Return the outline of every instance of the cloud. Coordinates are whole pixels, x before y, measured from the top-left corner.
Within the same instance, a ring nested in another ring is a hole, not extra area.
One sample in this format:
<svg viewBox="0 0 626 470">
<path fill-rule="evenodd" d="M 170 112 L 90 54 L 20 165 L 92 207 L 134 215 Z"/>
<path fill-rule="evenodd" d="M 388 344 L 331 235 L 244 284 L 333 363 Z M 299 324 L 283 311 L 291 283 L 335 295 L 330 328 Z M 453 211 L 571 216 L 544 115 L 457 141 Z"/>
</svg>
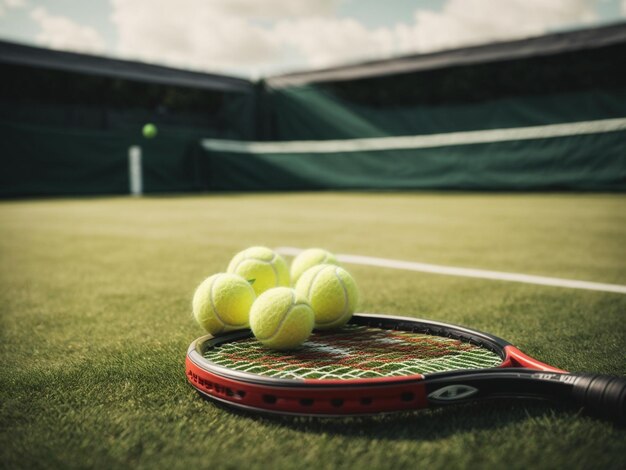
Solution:
<svg viewBox="0 0 626 470">
<path fill-rule="evenodd" d="M 12 9 L 24 7 L 26 5 L 26 1 L 24 0 L 0 0 L 0 16 L 3 16 L 6 12 L 7 10 Z"/>
<path fill-rule="evenodd" d="M 39 43 L 50 48 L 76 51 L 90 53 L 102 53 L 105 49 L 105 42 L 96 30 L 90 27 L 81 25 L 64 16 L 52 15 L 43 7 L 37 7 L 31 11 L 30 17 L 40 26 L 40 31 L 36 38 Z"/>
<path fill-rule="evenodd" d="M 175 15 L 171 9 L 171 2 L 164 0 L 112 0 L 113 11 L 111 19 L 118 32 L 117 53 L 125 57 L 166 63 L 172 65 L 208 70 L 245 73 L 255 75 L 275 70 L 277 65 L 287 67 L 322 66 L 329 63 L 371 56 L 371 49 L 379 54 L 392 52 L 392 37 L 388 31 L 382 29 L 371 31 L 354 19 L 336 17 L 335 12 L 340 0 L 296 0 L 289 2 L 282 0 L 177 0 Z"/>
<path fill-rule="evenodd" d="M 277 0 L 262 3 L 268 7 L 262 12 L 253 0 L 180 0 L 176 2 L 176 9 L 172 11 L 172 3 L 165 0 L 112 0 L 113 11 L 111 19 L 118 32 L 117 53 L 125 57 L 135 58 L 204 70 L 231 70 L 239 67 L 252 71 L 263 63 L 270 62 L 278 55 L 276 44 L 267 28 L 253 21 L 250 16 L 258 9 L 258 15 L 275 16 L 280 13 Z M 301 11 L 294 7 L 285 11 L 285 15 L 307 14 L 311 6 L 306 2 L 293 2 L 303 6 Z M 241 7 L 250 6 L 250 10 L 245 9 L 245 16 L 236 15 L 234 9 L 237 4 Z M 321 1 L 322 5 L 329 2 Z"/>
<path fill-rule="evenodd" d="M 293 17 L 328 16 L 334 15 L 337 7 L 341 0 L 291 0 L 287 1 L 283 0 L 206 0 L 198 3 L 209 7 L 212 11 L 241 17 L 250 17 L 260 19 L 275 19 Z"/>
<path fill-rule="evenodd" d="M 351 62 L 365 58 L 384 58 L 389 56 L 431 51 L 446 48 L 542 34 L 557 28 L 591 23 L 596 19 L 595 0 L 502 0 L 495 2 L 491 0 L 448 0 L 442 11 L 416 10 L 411 23 L 402 23 L 386 28 L 368 29 L 353 19 L 321 18 L 290 19 L 279 22 L 272 30 L 272 36 L 279 44 L 293 48 L 306 60 L 306 66 L 319 67 Z"/>
<path fill-rule="evenodd" d="M 175 11 L 170 0 L 112 0 L 113 13 L 111 18 L 118 31 L 117 53 L 127 57 L 198 69 L 256 74 L 290 68 L 322 67 L 371 58 L 382 58 L 394 55 L 428 51 L 450 47 L 541 34 L 556 28 L 591 23 L 596 19 L 595 0 L 478 0 L 448 0 L 441 11 L 417 10 L 409 21 L 384 28 L 368 28 L 354 18 L 337 18 L 336 11 L 340 0 L 296 0 L 289 2 L 278 0 L 177 0 Z"/>
<path fill-rule="evenodd" d="M 626 0 L 622 0 L 621 5 L 621 11 L 623 16 L 626 16 Z"/>
<path fill-rule="evenodd" d="M 281 48 L 284 55 L 289 48 L 306 60 L 307 65 L 317 67 L 349 62 L 370 57 L 388 57 L 394 52 L 394 33 L 387 28 L 368 29 L 356 20 L 349 18 L 324 18 L 318 17 L 278 22 L 272 30 L 272 37 Z"/>
<path fill-rule="evenodd" d="M 503 0 L 495 2 L 491 0 L 449 0 L 441 12 L 429 11 L 415 11 L 413 25 L 397 25 L 394 30 L 397 39 L 398 51 L 402 53 L 417 51 L 427 51 L 470 44 L 474 44 L 541 34 L 557 28 L 567 27 L 571 25 L 579 26 L 593 23 L 597 18 L 595 7 L 597 0 L 552 0 L 548 2 L 544 0 Z"/>
</svg>

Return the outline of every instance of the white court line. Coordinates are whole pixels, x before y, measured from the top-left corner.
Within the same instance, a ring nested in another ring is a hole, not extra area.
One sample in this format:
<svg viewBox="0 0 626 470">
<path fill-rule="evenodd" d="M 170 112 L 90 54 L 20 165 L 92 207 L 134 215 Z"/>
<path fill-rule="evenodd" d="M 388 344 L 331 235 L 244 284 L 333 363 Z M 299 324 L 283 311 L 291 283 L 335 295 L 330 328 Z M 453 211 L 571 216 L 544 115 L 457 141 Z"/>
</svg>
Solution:
<svg viewBox="0 0 626 470">
<path fill-rule="evenodd" d="M 447 266 L 380 258 L 346 254 L 340 254 L 336 257 L 341 261 L 350 264 L 356 264 L 430 273 L 446 275 L 515 282 L 539 285 L 580 289 L 626 294 L 626 286 L 622 285 L 573 280 L 540 276 L 466 268 Z M 294 247 L 280 247 L 275 250 L 281 254 L 294 256 L 304 250 Z"/>
</svg>

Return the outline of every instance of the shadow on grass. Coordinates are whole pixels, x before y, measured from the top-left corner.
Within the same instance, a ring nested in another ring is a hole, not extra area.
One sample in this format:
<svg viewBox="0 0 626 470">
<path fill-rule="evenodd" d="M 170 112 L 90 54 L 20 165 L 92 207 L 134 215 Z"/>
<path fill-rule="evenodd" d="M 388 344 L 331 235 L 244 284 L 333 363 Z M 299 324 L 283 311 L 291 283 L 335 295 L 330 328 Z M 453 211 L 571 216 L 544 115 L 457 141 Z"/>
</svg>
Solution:
<svg viewBox="0 0 626 470">
<path fill-rule="evenodd" d="M 325 417 L 293 416 L 250 411 L 232 407 L 209 399 L 199 394 L 207 403 L 235 415 L 258 422 L 277 425 L 301 432 L 349 436 L 359 436 L 387 440 L 403 440 L 407 439 L 425 441 L 438 439 L 464 432 L 491 431 L 530 420 L 536 422 L 547 422 L 559 418 L 572 419 L 577 412 L 570 407 L 538 400 L 498 400 L 464 404 L 429 410 L 402 412 L 356 417 Z"/>
</svg>

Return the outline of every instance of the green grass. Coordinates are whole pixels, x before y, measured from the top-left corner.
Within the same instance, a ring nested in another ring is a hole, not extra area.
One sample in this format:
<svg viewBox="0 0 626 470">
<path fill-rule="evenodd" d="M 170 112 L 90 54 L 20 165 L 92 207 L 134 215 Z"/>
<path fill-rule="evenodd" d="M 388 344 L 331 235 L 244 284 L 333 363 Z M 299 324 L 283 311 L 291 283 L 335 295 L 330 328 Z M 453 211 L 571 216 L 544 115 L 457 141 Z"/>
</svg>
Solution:
<svg viewBox="0 0 626 470">
<path fill-rule="evenodd" d="M 184 360 L 187 345 L 202 333 L 189 314 L 192 292 L 204 277 L 224 269 L 232 254 L 250 245 L 322 247 L 338 252 L 621 284 L 626 284 L 626 198 L 622 195 L 571 195 L 385 194 L 322 193 L 246 195 L 130 199 L 122 198 L 2 202 L 0 208 L 0 461 L 5 468 L 114 468 L 118 467 L 159 468 L 412 468 L 625 468 L 626 431 L 564 407 L 535 402 L 504 401 L 375 418 L 343 420 L 275 419 L 235 412 L 202 400 L 185 381 Z M 563 368 L 626 375 L 626 299 L 625 295 L 417 273 L 361 266 L 348 266 L 363 291 L 362 311 L 415 316 L 463 324 L 502 336 L 536 357 Z"/>
</svg>

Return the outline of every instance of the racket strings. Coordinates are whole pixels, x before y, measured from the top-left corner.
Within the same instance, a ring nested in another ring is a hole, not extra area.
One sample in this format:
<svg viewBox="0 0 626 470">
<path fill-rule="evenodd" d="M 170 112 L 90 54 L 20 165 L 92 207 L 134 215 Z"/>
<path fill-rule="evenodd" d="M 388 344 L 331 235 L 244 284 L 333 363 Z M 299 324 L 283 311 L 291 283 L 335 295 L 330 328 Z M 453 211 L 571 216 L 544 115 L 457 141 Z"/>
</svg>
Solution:
<svg viewBox="0 0 626 470">
<path fill-rule="evenodd" d="M 251 338 L 224 343 L 205 351 L 204 357 L 215 364 L 232 370 L 284 379 L 352 379 L 402 376 L 459 370 L 495 367 L 501 364 L 502 358 L 491 350 L 461 340 L 412 332 L 382 329 L 356 325 L 348 325 L 343 330 L 315 333 L 299 350 L 291 352 L 272 351 L 265 348 L 257 341 Z"/>
</svg>

